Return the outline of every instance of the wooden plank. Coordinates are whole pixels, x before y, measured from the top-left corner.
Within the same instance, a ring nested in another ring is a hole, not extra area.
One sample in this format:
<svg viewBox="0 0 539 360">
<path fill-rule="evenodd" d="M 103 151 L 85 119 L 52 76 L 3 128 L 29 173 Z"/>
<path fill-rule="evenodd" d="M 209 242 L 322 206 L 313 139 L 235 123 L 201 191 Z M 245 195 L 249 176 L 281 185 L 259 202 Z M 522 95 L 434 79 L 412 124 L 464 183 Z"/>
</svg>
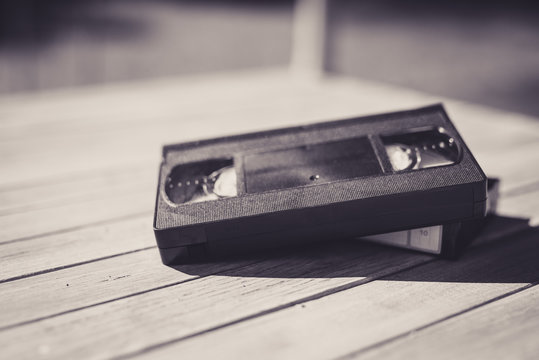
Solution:
<svg viewBox="0 0 539 360">
<path fill-rule="evenodd" d="M 9 257 L 2 259 L 5 266 L 3 276 L 27 276 L 0 286 L 4 298 L 12 299 L 4 308 L 5 312 L 4 318 L 0 318 L 0 328 L 15 323 L 14 317 L 18 323 L 40 318 L 101 302 L 116 297 L 127 296 L 133 293 L 145 291 L 171 282 L 182 276 L 182 272 L 171 272 L 169 268 L 162 265 L 154 248 L 123 255 L 111 252 L 105 246 L 98 244 L 92 249 L 81 248 L 77 242 L 70 242 L 53 247 L 50 251 L 45 250 L 36 252 L 24 251 L 17 257 Z M 499 218 L 490 222 L 472 246 L 494 240 L 523 230 L 527 227 L 523 221 Z M 217 264 L 200 264 L 180 267 L 184 273 L 203 275 L 208 273 L 206 268 L 217 269 Z M 68 293 L 63 295 L 61 302 L 56 301 L 58 288 L 63 281 L 67 284 L 85 284 L 79 291 L 84 295 L 78 296 L 72 286 Z M 133 282 L 128 289 L 120 286 L 102 288 L 102 282 L 112 279 Z M 132 239 L 133 235 L 116 235 L 123 230 L 112 231 L 108 230 L 102 244 L 117 238 Z M 41 294 L 38 307 L 34 303 L 36 298 L 27 296 L 28 290 Z M 115 251 L 136 249 L 137 241 L 131 249 L 125 240 Z M 40 270 L 46 272 L 30 278 L 28 272 L 39 270 L 43 264 L 50 267 Z M 77 253 L 90 257 L 90 263 L 80 264 L 84 258 L 73 258 Z M 123 224 L 123 229 L 138 229 L 131 223 Z M 54 249 L 62 248 L 62 257 L 54 256 Z M 91 261 L 95 258 L 109 255 L 114 257 L 98 261 Z M 227 265 L 221 265 L 222 268 L 238 266 L 236 260 Z M 79 265 L 73 268 L 74 260 L 79 260 Z M 93 236 L 83 243 L 92 243 Z M 143 279 L 140 279 L 140 271 L 144 272 Z M 148 243 L 152 244 L 152 239 L 148 236 Z M 46 304 L 43 299 L 52 299 Z M 103 248 L 103 253 L 95 253 Z M 356 251 L 363 251 L 360 246 Z M 62 265 L 69 267 L 62 270 Z"/>
<path fill-rule="evenodd" d="M 515 113 L 507 112 L 500 110 L 448 99 L 444 99 L 448 113 L 462 136 L 473 152 L 484 150 L 502 153 L 514 147 L 529 144 L 536 143 L 539 139 L 539 125 L 535 118 Z"/>
<path fill-rule="evenodd" d="M 0 284 L 1 298 L 0 331 L 18 325 L 43 319 L 65 313 L 130 296 L 135 296 L 142 293 L 175 285 L 201 277 L 244 266 L 256 260 L 227 261 L 202 264 L 184 265 L 181 272 L 161 264 L 157 248 L 154 248 L 93 262 L 74 267 L 6 283 Z"/>
<path fill-rule="evenodd" d="M 539 352 L 539 343 L 537 339 L 537 330 L 539 326 L 539 285 L 533 287 L 453 318 L 419 331 L 407 334 L 386 345 L 374 348 L 369 351 L 354 354 L 349 358 L 372 359 L 399 359 L 403 358 L 424 359 L 488 359 L 536 359 Z"/>
<path fill-rule="evenodd" d="M 47 346 L 47 355 L 54 358 L 109 358 L 179 337 L 186 336 L 266 311 L 278 309 L 301 299 L 316 297 L 353 286 L 383 275 L 429 261 L 429 256 L 371 245 L 349 242 L 335 244 L 272 259 L 177 285 L 64 314 L 2 331 L 0 341 L 5 357 L 30 358 L 43 354 L 43 346 Z M 62 293 L 69 293 L 73 289 L 64 285 L 87 273 L 83 265 L 62 273 L 58 280 L 54 280 L 54 275 L 43 275 L 48 283 L 60 292 L 52 297 L 60 302 L 63 298 Z M 40 293 L 29 286 L 26 292 L 17 293 L 30 298 L 25 305 L 39 304 Z M 15 301 L 0 291 L 2 303 Z M 74 291 L 78 291 L 85 286 L 82 282 Z M 183 272 L 190 271 L 185 268 L 178 268 Z M 132 286 L 136 286 L 136 282 L 129 282 Z M 126 332 L 130 338 L 126 342 Z M 156 276 L 149 273 L 148 278 Z M 11 322 L 18 319 L 10 318 Z M 89 290 L 88 296 L 93 296 Z"/>
<path fill-rule="evenodd" d="M 138 217 L 69 232 L 45 236 L 26 241 L 22 241 L 9 244 L 0 245 L 0 259 L 2 263 L 0 270 L 0 281 L 5 281 L 10 279 L 60 268 L 129 252 L 155 246 L 155 239 L 152 228 L 152 220 L 150 216 Z"/>
<path fill-rule="evenodd" d="M 147 188 L 156 187 L 157 177 L 155 173 L 147 170 L 151 167 L 139 163 L 135 168 L 123 167 L 119 169 L 110 169 L 99 172 L 90 172 L 75 174 L 66 178 L 35 179 L 28 183 L 21 183 L 16 186 L 0 188 L 0 216 L 16 213 L 26 212 L 30 210 L 49 208 L 70 203 L 80 202 L 98 198 L 105 198 L 127 193 L 135 193 Z"/>
<path fill-rule="evenodd" d="M 233 359 L 239 357 L 294 359 L 299 357 L 322 359 L 339 357 L 443 319 L 517 290 L 522 289 L 539 280 L 537 228 L 518 235 L 476 247 L 458 261 L 438 261 L 315 300 L 299 303 L 293 307 L 208 332 L 189 338 L 177 337 L 177 341 L 152 346 L 136 353 L 144 358 L 160 359 L 179 354 L 185 357 Z"/>
<path fill-rule="evenodd" d="M 487 175 L 493 177 L 497 177 L 501 179 L 500 189 L 502 193 L 512 190 L 519 187 L 526 186 L 539 180 L 539 169 L 530 164 L 539 163 L 539 139 L 537 142 L 513 145 L 500 151 L 491 151 L 480 148 L 474 154 L 479 164 Z"/>
<path fill-rule="evenodd" d="M 499 214 L 507 216 L 518 217 L 530 219 L 530 225 L 535 226 L 539 225 L 539 188 L 535 191 L 522 193 L 516 196 L 501 197 L 499 205 Z"/>
<path fill-rule="evenodd" d="M 120 194 L 101 199 L 70 203 L 52 208 L 31 210 L 26 212 L 12 214 L 5 216 L 0 216 L 0 244 L 17 240 L 25 240 L 29 238 L 55 233 L 60 230 L 69 230 L 86 225 L 114 221 L 131 216 L 152 215 L 155 200 L 149 193 L 146 197 L 130 194 Z M 151 221 L 147 225 L 151 227 Z"/>
</svg>

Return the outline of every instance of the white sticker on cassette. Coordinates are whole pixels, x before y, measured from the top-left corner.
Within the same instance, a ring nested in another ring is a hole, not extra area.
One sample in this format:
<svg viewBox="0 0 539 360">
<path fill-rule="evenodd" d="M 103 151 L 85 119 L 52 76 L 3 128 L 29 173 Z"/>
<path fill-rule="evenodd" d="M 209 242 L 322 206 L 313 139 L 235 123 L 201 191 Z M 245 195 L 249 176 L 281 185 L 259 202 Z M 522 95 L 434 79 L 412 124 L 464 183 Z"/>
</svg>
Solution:
<svg viewBox="0 0 539 360">
<path fill-rule="evenodd" d="M 432 226 L 428 227 L 410 230 L 410 246 L 416 249 L 439 253 L 441 248 L 442 232 L 442 226 Z"/>
</svg>

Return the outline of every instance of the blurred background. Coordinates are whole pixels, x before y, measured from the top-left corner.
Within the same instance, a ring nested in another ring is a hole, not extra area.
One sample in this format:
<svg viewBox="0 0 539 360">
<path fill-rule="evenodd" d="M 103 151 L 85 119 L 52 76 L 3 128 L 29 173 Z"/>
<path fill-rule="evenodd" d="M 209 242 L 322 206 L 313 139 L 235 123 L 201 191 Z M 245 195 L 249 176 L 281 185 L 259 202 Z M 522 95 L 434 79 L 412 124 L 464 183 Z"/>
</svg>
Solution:
<svg viewBox="0 0 539 360">
<path fill-rule="evenodd" d="M 297 3 L 291 0 L 258 1 L 224 0 L 97 0 L 93 1 L 71 0 L 0 0 L 0 95 L 60 88 L 244 69 L 288 66 L 298 45 L 293 40 L 298 19 L 316 15 L 310 14 L 298 15 Z M 324 52 L 321 67 L 330 74 L 336 74 L 383 82 L 539 117 L 539 2 L 525 0 L 503 1 L 471 1 L 381 0 L 377 1 L 329 0 L 324 8 L 323 41 Z M 314 30 L 308 21 L 302 20 L 308 32 Z"/>
</svg>

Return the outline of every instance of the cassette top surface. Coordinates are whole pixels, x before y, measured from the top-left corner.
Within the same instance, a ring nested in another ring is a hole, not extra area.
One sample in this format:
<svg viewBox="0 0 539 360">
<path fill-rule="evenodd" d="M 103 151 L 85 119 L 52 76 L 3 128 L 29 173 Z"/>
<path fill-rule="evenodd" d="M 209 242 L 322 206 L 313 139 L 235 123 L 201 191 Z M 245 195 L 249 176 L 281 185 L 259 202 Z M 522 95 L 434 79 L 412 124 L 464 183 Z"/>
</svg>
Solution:
<svg viewBox="0 0 539 360">
<path fill-rule="evenodd" d="M 164 160 L 161 170 L 155 228 L 187 225 L 239 216 L 247 216 L 268 211 L 280 211 L 299 206 L 311 206 L 407 191 L 418 191 L 484 180 L 484 175 L 440 105 L 416 110 L 284 129 L 168 146 L 163 149 Z M 324 196 L 320 193 L 324 189 L 331 193 Z M 172 218 L 167 213 L 178 215 Z M 483 200 L 476 194 L 477 201 Z"/>
</svg>

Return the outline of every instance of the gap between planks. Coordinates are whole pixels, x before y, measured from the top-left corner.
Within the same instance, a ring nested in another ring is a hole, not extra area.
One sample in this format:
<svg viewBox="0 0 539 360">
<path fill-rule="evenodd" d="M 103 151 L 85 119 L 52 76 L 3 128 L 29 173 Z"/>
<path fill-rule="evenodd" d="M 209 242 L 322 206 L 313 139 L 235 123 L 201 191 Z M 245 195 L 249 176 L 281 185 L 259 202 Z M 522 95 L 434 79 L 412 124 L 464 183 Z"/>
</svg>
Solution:
<svg viewBox="0 0 539 360">
<path fill-rule="evenodd" d="M 110 259 L 121 256 L 156 248 L 156 246 L 151 246 L 145 248 L 137 249 L 120 253 L 110 255 L 70 264 L 65 265 L 52 268 L 45 269 L 37 272 L 24 274 L 0 280 L 0 284 L 27 278 L 61 270 L 63 270 L 78 266 L 85 265 L 91 263 L 105 260 Z"/>
</svg>

